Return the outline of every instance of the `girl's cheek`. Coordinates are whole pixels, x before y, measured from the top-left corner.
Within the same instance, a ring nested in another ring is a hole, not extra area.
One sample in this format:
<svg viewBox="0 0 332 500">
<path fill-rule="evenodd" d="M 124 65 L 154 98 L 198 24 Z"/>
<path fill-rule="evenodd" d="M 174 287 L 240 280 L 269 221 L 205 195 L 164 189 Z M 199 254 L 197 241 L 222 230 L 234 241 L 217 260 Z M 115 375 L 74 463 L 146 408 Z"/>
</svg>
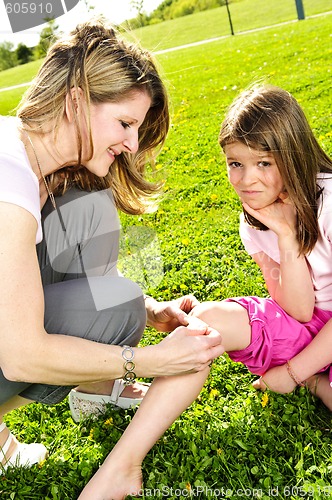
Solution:
<svg viewBox="0 0 332 500">
<path fill-rule="evenodd" d="M 229 172 L 228 177 L 229 181 L 233 187 L 235 187 L 238 181 L 238 176 L 233 172 Z"/>
</svg>

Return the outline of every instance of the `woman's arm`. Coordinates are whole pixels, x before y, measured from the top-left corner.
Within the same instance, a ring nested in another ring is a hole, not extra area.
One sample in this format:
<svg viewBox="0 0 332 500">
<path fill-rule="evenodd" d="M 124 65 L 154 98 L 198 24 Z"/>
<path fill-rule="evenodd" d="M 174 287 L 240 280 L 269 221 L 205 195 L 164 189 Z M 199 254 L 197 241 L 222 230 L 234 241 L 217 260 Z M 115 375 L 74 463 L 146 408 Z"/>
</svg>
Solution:
<svg viewBox="0 0 332 500">
<path fill-rule="evenodd" d="M 35 246 L 36 220 L 29 212 L 13 204 L 0 202 L 0 270 L 1 282 L 0 311 L 0 364 L 5 376 L 10 380 L 63 385 L 76 385 L 80 383 L 105 380 L 122 377 L 124 372 L 123 367 L 122 348 L 118 346 L 111 346 L 69 336 L 48 334 L 44 328 L 44 308 L 43 291 Z M 221 337 L 215 333 L 206 335 L 206 329 L 181 327 L 157 345 L 135 349 L 136 376 L 153 377 L 163 375 L 172 375 L 186 372 L 199 371 L 206 368 L 210 360 L 222 354 Z"/>
</svg>

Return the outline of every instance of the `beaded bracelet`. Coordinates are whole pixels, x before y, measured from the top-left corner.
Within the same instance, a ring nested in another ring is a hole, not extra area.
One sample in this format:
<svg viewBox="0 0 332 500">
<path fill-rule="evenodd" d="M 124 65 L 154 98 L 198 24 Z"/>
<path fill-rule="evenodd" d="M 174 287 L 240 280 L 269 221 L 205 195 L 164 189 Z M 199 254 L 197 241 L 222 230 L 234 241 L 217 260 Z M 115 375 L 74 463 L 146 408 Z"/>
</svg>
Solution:
<svg viewBox="0 0 332 500">
<path fill-rule="evenodd" d="M 289 360 L 286 361 L 287 367 L 287 369 L 288 373 L 296 385 L 298 385 L 303 387 L 307 384 L 306 383 L 304 380 L 303 382 L 301 381 L 300 380 L 294 372 L 291 367 L 290 362 Z"/>
<path fill-rule="evenodd" d="M 124 346 L 123 347 L 122 356 L 125 361 L 123 366 L 125 371 L 124 375 L 123 376 L 123 380 L 125 385 L 130 385 L 134 383 L 136 378 L 136 375 L 134 371 L 135 367 L 135 363 L 133 362 L 134 356 L 134 352 L 132 347 L 126 345 Z"/>
</svg>

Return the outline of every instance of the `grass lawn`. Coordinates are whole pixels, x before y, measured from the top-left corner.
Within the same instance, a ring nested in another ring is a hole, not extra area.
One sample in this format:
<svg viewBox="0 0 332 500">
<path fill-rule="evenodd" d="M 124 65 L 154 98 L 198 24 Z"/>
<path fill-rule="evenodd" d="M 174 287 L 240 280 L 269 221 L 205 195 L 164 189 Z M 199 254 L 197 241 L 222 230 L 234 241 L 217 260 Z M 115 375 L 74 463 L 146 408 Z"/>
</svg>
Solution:
<svg viewBox="0 0 332 500">
<path fill-rule="evenodd" d="M 320 142 L 328 153 L 332 156 L 331 36 L 332 16 L 323 16 L 262 31 L 227 38 L 204 45 L 158 55 L 158 60 L 167 81 L 172 105 L 172 128 L 165 147 L 158 158 L 157 175 L 165 181 L 165 192 L 157 212 L 141 217 L 121 217 L 125 236 L 140 226 L 156 236 L 152 249 L 162 256 L 161 276 L 148 281 L 146 275 L 151 275 L 148 256 L 151 250 L 133 253 L 131 259 L 124 251 L 120 263 L 126 274 L 140 281 L 146 292 L 160 299 L 167 299 L 191 292 L 201 300 L 221 299 L 238 295 L 267 295 L 264 283 L 256 266 L 244 251 L 238 235 L 239 203 L 228 184 L 224 163 L 217 141 L 219 127 L 227 107 L 239 91 L 254 81 L 265 81 L 285 87 L 300 101 Z M 210 376 L 199 398 L 173 425 L 150 452 L 144 463 L 145 498 L 186 499 L 242 498 L 281 499 L 312 498 L 318 500 L 332 497 L 331 415 L 321 403 L 301 388 L 288 395 L 256 393 L 251 387 L 252 375 L 242 366 L 231 362 L 226 356 L 214 362 Z M 65 400 L 52 408 L 36 404 L 12 412 L 5 418 L 19 439 L 29 442 L 41 441 L 50 449 L 50 457 L 43 465 L 26 470 L 12 470 L 0 478 L 0 498 L 6 500 L 73 500 L 116 442 L 133 415 L 132 411 L 109 411 L 104 417 L 78 426 L 72 420 Z M 149 328 L 141 344 L 156 343 L 160 335 Z M 230 5 L 233 10 L 249 4 L 249 0 Z M 4 108 L 0 92 L 0 111 Z"/>
<path fill-rule="evenodd" d="M 134 31 L 136 37 L 149 49 L 156 51 L 185 44 L 189 42 L 196 42 L 204 39 L 230 35 L 231 33 L 230 24 L 226 7 L 225 6 L 164 22 L 161 25 L 151 25 Z M 236 0 L 229 2 L 229 9 L 234 33 L 238 34 L 241 32 L 294 20 L 298 19 L 295 0 L 245 0 Z M 329 0 L 302 0 L 306 17 L 332 10 L 332 5 Z"/>
</svg>

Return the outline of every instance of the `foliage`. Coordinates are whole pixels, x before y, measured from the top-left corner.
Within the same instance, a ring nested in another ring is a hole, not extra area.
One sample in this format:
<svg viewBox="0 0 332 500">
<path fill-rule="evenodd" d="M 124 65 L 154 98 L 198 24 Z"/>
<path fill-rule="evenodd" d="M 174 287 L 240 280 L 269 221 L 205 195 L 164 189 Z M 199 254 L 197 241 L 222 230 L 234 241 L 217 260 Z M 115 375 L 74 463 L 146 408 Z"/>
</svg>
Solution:
<svg viewBox="0 0 332 500">
<path fill-rule="evenodd" d="M 17 59 L 19 64 L 25 64 L 31 61 L 33 57 L 33 50 L 29 47 L 22 43 L 19 43 L 16 50 Z"/>
<path fill-rule="evenodd" d="M 83 1 L 88 12 L 93 12 L 95 8 L 96 7 L 92 4 L 90 4 L 89 0 L 83 0 Z"/>
<path fill-rule="evenodd" d="M 130 5 L 136 10 L 139 17 L 143 15 L 144 7 L 144 0 L 130 0 Z"/>
<path fill-rule="evenodd" d="M 13 67 L 17 64 L 17 56 L 13 50 L 13 44 L 10 42 L 5 41 L 1 43 L 0 44 L 0 71 Z"/>
<path fill-rule="evenodd" d="M 158 19 L 162 21 L 173 19 L 179 17 L 185 16 L 193 13 L 202 11 L 218 7 L 225 5 L 225 0 L 164 0 L 152 13 L 150 17 L 151 20 Z"/>
<path fill-rule="evenodd" d="M 252 81 L 263 80 L 282 86 L 294 94 L 304 108 L 315 133 L 325 150 L 332 156 L 332 96 L 330 90 L 331 69 L 327 63 L 331 58 L 331 16 L 317 18 L 223 39 L 206 44 L 158 55 L 158 63 L 163 69 L 170 93 L 172 109 L 172 128 L 164 148 L 158 158 L 156 174 L 165 181 L 164 193 L 157 212 L 139 217 L 121 216 L 124 231 L 141 226 L 157 233 L 163 265 L 163 279 L 155 286 L 145 288 L 146 292 L 160 299 L 173 298 L 192 291 L 201 300 L 219 300 L 230 296 L 251 294 L 266 295 L 266 288 L 257 267 L 244 251 L 238 235 L 239 202 L 228 185 L 224 162 L 217 140 L 219 128 L 226 109 L 235 96 Z M 331 497 L 331 413 L 302 387 L 289 395 L 255 392 L 250 385 L 253 378 L 243 366 L 232 362 L 225 356 L 214 362 L 211 373 L 199 397 L 154 446 L 144 463 L 145 498 L 194 499 L 232 498 L 289 499 L 310 498 L 317 500 Z M 18 438 L 27 442 L 42 441 L 50 451 L 50 457 L 40 466 L 25 470 L 11 470 L 1 477 L 0 498 L 4 500 L 73 500 L 117 441 L 132 417 L 134 411 L 108 411 L 103 417 L 77 426 L 71 421 L 67 401 L 50 408 L 37 404 L 11 412 L 6 418 Z M 148 328 L 141 345 L 158 342 L 161 335 Z M 201 33 L 205 26 L 202 12 Z"/>
<path fill-rule="evenodd" d="M 140 2 L 142 8 L 139 15 L 135 18 L 125 21 L 122 26 L 125 29 L 129 28 L 134 29 L 155 25 L 163 21 L 179 20 L 178 26 L 182 25 L 183 21 L 177 19 L 190 15 L 191 21 L 188 23 L 196 25 L 196 37 L 199 37 L 202 31 L 202 26 L 199 22 L 203 19 L 199 16 L 194 19 L 196 14 L 208 11 L 207 19 L 211 19 L 216 36 L 229 32 L 228 27 L 228 13 L 225 6 L 228 2 L 229 9 L 235 22 L 237 32 L 248 29 L 252 29 L 259 26 L 271 25 L 291 19 L 297 19 L 297 15 L 296 0 L 282 0 L 278 3 L 273 0 L 227 0 L 182 0 L 164 0 L 150 15 L 144 14 L 143 4 L 144 0 Z M 315 3 L 308 0 L 302 0 L 306 17 L 319 12 L 330 10 L 331 5 L 329 0 L 315 0 Z M 177 45 L 173 40 L 169 40 L 169 47 Z M 171 35 L 176 29 L 176 25 L 171 24 L 172 28 Z M 151 47 L 152 40 L 147 36 Z M 204 24 L 204 33 L 207 34 L 206 27 Z M 167 29 L 167 25 L 163 25 L 163 29 Z M 212 8 L 214 12 L 209 12 Z"/>
<path fill-rule="evenodd" d="M 0 72 L 16 66 L 29 63 L 31 61 L 45 57 L 46 53 L 51 42 L 55 40 L 57 36 L 57 32 L 59 27 L 55 24 L 55 20 L 51 19 L 47 21 L 47 26 L 41 31 L 38 45 L 34 48 L 27 47 L 24 43 L 19 43 L 15 50 L 13 43 L 7 41 L 0 43 Z"/>
<path fill-rule="evenodd" d="M 148 16 L 144 11 L 144 0 L 133 0 L 130 2 L 137 12 L 137 16 L 135 18 L 127 20 L 121 25 L 124 27 L 130 27 L 130 29 L 135 29 L 146 26 L 157 24 L 163 21 L 185 16 L 198 12 L 216 8 L 225 5 L 225 0 L 165 0 Z"/>
</svg>

